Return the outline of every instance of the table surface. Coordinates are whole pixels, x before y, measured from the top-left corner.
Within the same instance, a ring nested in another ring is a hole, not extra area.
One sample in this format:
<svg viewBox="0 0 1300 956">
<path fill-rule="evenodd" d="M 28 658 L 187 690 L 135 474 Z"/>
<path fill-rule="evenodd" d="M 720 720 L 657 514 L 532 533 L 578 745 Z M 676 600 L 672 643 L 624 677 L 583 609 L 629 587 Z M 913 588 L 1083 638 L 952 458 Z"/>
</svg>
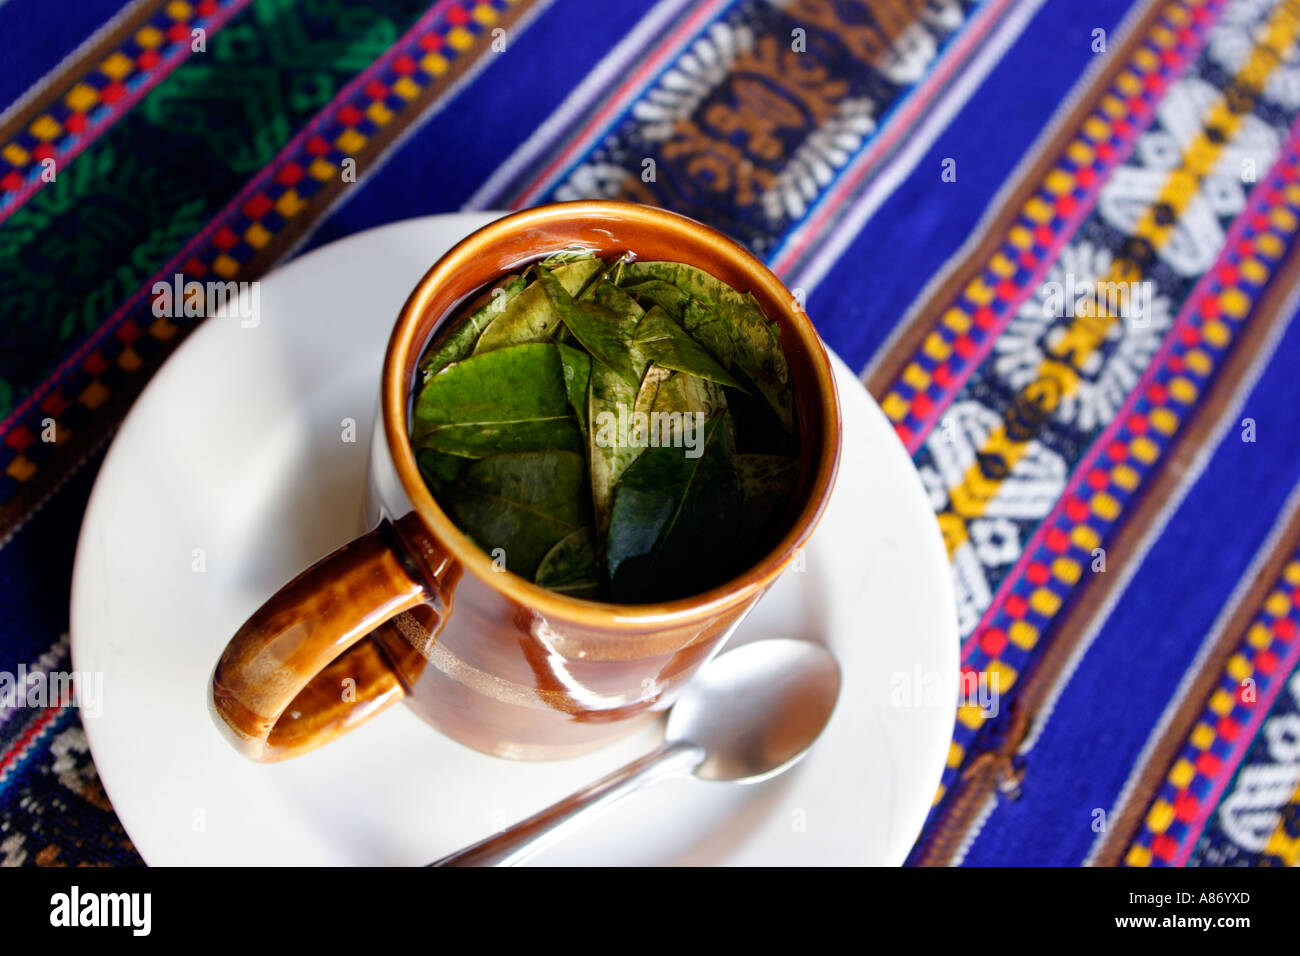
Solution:
<svg viewBox="0 0 1300 956">
<path fill-rule="evenodd" d="M 958 595 L 963 689 L 947 770 L 911 864 L 1293 865 L 1300 857 L 1300 768 L 1291 745 L 1300 716 L 1300 456 L 1296 234 L 1300 226 L 1300 16 L 1268 0 L 1097 0 L 1085 6 L 1029 0 L 939 0 L 909 19 L 883 2 L 704 0 L 608 3 L 597 0 L 170 0 L 6 0 L 0 9 L 0 539 L 0 864 L 139 863 L 98 779 L 75 702 L 42 693 L 68 671 L 68 590 L 77 530 L 106 443 L 146 381 L 202 317 L 158 317 L 151 304 L 160 280 L 252 281 L 302 251 L 382 223 L 457 209 L 519 208 L 557 199 L 606 196 L 663 205 L 715 225 L 760 255 L 805 305 L 827 342 L 861 374 L 920 470 L 947 546 Z"/>
</svg>

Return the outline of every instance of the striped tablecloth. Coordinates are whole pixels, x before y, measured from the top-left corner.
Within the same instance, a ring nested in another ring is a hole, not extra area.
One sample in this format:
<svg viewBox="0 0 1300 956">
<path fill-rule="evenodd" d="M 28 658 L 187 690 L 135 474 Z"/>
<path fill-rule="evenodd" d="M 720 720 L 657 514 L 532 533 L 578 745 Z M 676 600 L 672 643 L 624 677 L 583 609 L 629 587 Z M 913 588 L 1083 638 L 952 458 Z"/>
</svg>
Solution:
<svg viewBox="0 0 1300 956">
<path fill-rule="evenodd" d="M 1295 327 L 1300 219 L 1300 3 L 1265 0 L 786 0 L 441 0 L 430 7 L 419 0 L 9 0 L 0 3 L 0 548 L 0 864 L 140 863 L 99 783 L 75 705 L 22 699 L 16 685 L 69 670 L 67 606 L 76 532 L 106 442 L 151 374 L 196 323 L 154 318 L 149 293 L 158 278 L 252 280 L 304 250 L 385 221 L 465 208 L 517 208 L 558 198 L 619 197 L 666 206 L 711 223 L 754 249 L 801 296 L 827 342 L 858 370 L 916 460 L 948 548 L 959 600 L 964 697 L 939 793 L 910 861 L 920 864 L 1294 865 L 1300 857 L 1300 328 Z M 1000 707 L 981 708 L 979 691 L 997 683 Z"/>
</svg>

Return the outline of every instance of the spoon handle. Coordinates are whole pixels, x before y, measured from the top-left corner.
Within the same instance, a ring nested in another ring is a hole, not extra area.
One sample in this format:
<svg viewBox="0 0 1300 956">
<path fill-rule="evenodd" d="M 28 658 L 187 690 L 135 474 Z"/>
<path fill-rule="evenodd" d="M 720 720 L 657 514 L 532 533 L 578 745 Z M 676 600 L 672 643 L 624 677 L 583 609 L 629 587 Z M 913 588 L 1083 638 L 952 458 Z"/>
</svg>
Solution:
<svg viewBox="0 0 1300 956">
<path fill-rule="evenodd" d="M 685 742 L 666 743 L 658 749 L 626 765 L 594 783 L 513 826 L 435 862 L 430 866 L 513 866 L 524 862 L 578 828 L 584 823 L 642 787 L 671 777 L 689 774 L 701 763 L 705 755 L 704 750 L 697 745 Z"/>
</svg>

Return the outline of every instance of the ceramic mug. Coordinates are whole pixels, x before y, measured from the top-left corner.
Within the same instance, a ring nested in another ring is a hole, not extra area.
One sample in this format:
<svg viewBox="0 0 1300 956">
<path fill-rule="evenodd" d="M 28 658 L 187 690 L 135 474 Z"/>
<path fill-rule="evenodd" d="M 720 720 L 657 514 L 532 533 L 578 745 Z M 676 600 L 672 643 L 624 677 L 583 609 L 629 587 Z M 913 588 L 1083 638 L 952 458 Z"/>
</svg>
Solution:
<svg viewBox="0 0 1300 956">
<path fill-rule="evenodd" d="M 219 726 L 242 753 L 258 761 L 275 761 L 304 753 L 340 735 L 404 698 L 424 720 L 459 742 L 491 754 L 522 759 L 560 758 L 594 748 L 669 707 L 685 681 L 711 657 L 809 539 L 832 491 L 841 448 L 841 422 L 832 370 L 819 337 L 793 295 L 751 254 L 710 227 L 661 209 L 622 202 L 579 201 L 536 207 L 492 222 L 451 248 L 423 277 L 401 310 L 383 363 L 380 412 L 371 445 L 366 509 L 369 531 L 299 574 L 257 610 L 228 643 L 213 673 L 210 700 Z M 685 261 L 754 296 L 768 317 L 778 323 L 790 371 L 801 443 L 801 469 L 787 511 L 788 529 L 776 545 L 742 574 L 702 594 L 653 605 L 619 605 L 566 597 L 497 567 L 441 510 L 422 478 L 407 436 L 416 362 L 438 328 L 472 295 L 530 261 L 575 245 L 607 258 L 631 251 L 638 259 Z"/>
</svg>

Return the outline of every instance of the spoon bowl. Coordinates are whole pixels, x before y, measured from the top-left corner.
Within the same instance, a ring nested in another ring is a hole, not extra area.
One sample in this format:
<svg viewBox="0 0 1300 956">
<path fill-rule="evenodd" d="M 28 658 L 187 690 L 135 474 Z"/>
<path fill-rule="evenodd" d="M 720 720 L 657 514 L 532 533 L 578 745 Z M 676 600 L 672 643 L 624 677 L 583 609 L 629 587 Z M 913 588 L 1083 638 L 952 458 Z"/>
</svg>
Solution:
<svg viewBox="0 0 1300 956">
<path fill-rule="evenodd" d="M 687 687 L 669 714 L 663 746 L 518 824 L 432 864 L 436 866 L 494 865 L 505 866 L 522 863 L 595 815 L 650 784 L 676 776 L 694 775 L 702 779 L 748 784 L 766 780 L 790 768 L 804 756 L 830 720 L 841 689 L 841 672 L 832 654 L 820 645 L 789 639 L 766 639 L 743 645 L 710 661 Z"/>
<path fill-rule="evenodd" d="M 665 736 L 668 743 L 687 742 L 704 749 L 704 758 L 694 770 L 695 777 L 708 780 L 752 784 L 779 774 L 801 759 L 828 723 L 840 693 L 840 669 L 833 655 L 820 645 L 793 639 L 766 639 L 743 645 L 716 658 L 692 681 L 670 713 Z"/>
</svg>

